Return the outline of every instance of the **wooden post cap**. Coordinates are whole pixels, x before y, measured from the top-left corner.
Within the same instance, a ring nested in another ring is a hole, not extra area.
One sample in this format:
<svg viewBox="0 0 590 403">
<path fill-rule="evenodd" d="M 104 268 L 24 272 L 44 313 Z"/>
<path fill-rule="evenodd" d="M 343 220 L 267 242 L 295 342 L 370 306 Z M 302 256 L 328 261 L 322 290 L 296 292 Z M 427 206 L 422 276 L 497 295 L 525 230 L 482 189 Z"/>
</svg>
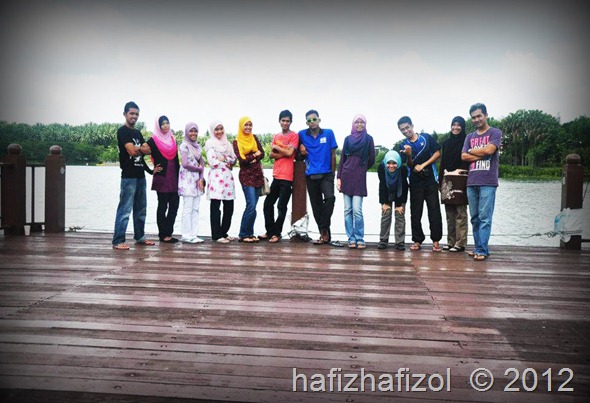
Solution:
<svg viewBox="0 0 590 403">
<path fill-rule="evenodd" d="M 61 155 L 62 149 L 61 147 L 57 145 L 54 145 L 49 148 L 49 150 L 51 155 Z"/>
<path fill-rule="evenodd" d="M 566 158 L 566 164 L 573 165 L 577 165 L 581 164 L 581 157 L 577 154 L 568 154 Z"/>
<path fill-rule="evenodd" d="M 15 155 L 19 155 L 22 153 L 22 149 L 21 145 L 17 144 L 10 144 L 7 149 L 8 153 L 8 154 Z"/>
</svg>

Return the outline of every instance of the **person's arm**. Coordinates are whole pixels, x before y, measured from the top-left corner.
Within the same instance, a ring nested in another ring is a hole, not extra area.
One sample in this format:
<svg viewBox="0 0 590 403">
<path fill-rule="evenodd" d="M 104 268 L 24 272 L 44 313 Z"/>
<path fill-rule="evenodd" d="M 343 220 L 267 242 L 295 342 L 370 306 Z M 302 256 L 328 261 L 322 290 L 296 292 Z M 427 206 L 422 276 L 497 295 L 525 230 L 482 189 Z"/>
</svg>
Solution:
<svg viewBox="0 0 590 403">
<path fill-rule="evenodd" d="M 369 154 L 367 166 L 367 170 L 368 170 L 374 165 L 376 156 L 375 154 L 375 150 L 374 141 L 371 137 L 370 143 Z"/>
<path fill-rule="evenodd" d="M 183 148 L 180 153 L 181 155 L 181 166 L 185 169 L 192 172 L 197 172 L 202 171 L 202 168 L 191 165 L 188 160 L 188 155 L 189 151 L 188 150 Z"/>
<path fill-rule="evenodd" d="M 462 152 L 461 157 L 462 161 L 472 162 L 484 159 L 488 156 L 493 155 L 496 151 L 498 147 L 494 144 L 491 143 L 481 148 L 470 149 L 466 152 Z"/>
<path fill-rule="evenodd" d="M 441 155 L 440 150 L 437 150 L 428 160 L 421 164 L 417 164 L 414 166 L 414 170 L 418 172 L 422 171 L 422 170 L 436 161 L 440 156 Z"/>
<path fill-rule="evenodd" d="M 270 157 L 274 159 L 279 159 L 284 157 L 288 158 L 292 156 L 295 150 L 291 147 L 290 146 L 282 147 L 283 146 L 277 144 L 273 144 L 271 148 Z"/>
</svg>

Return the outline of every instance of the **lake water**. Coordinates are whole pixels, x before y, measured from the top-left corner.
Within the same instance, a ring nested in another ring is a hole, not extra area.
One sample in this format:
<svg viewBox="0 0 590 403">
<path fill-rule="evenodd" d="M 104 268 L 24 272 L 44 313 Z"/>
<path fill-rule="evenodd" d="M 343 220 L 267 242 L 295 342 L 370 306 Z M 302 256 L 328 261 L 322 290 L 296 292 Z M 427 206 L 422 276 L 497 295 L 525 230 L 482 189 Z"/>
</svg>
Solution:
<svg viewBox="0 0 590 403">
<path fill-rule="evenodd" d="M 559 213 L 561 204 L 561 181 L 532 182 L 501 180 L 498 189 L 490 244 L 502 245 L 559 246 L 559 238 L 535 235 L 553 231 L 554 217 Z M 119 195 L 120 171 L 119 166 L 68 166 L 66 173 L 66 230 L 70 227 L 82 227 L 81 231 L 112 232 Z M 380 206 L 378 202 L 378 178 L 376 173 L 369 172 L 367 183 L 370 194 L 364 199 L 363 206 L 365 224 L 366 242 L 377 242 L 380 228 Z M 157 200 L 156 192 L 150 190 L 152 177 L 146 174 L 148 190 L 148 209 L 146 227 L 146 234 L 157 234 L 156 214 Z M 35 168 L 36 189 L 35 193 L 36 221 L 44 221 L 44 168 Z M 332 226 L 333 238 L 346 241 L 344 225 L 342 196 L 337 194 L 335 209 L 332 218 Z M 237 236 L 245 201 L 238 180 L 238 171 L 234 170 L 237 196 L 230 235 Z M 209 214 L 209 201 L 203 196 L 201 203 L 199 226 L 199 235 L 210 237 Z M 258 215 L 255 224 L 255 234 L 265 233 L 262 209 L 264 197 L 259 200 L 257 208 Z M 589 203 L 585 201 L 584 206 L 585 217 L 583 238 L 590 238 Z M 308 202 L 310 236 L 317 237 L 317 227 L 312 217 L 310 206 Z M 406 214 L 406 242 L 411 242 L 409 208 Z M 427 237 L 426 243 L 430 243 L 427 216 L 425 207 L 423 218 L 423 227 Z M 443 245 L 446 241 L 446 223 L 444 209 L 441 205 L 443 220 Z M 180 215 L 182 208 L 182 199 L 175 227 L 175 233 L 180 234 Z M 290 206 L 283 233 L 290 231 Z M 272 170 L 264 170 L 267 177 L 272 178 Z M 127 231 L 132 231 L 132 220 Z M 31 220 L 28 212 L 27 221 Z M 30 178 L 30 167 L 27 174 Z M 471 236 L 468 242 L 473 243 Z"/>
</svg>

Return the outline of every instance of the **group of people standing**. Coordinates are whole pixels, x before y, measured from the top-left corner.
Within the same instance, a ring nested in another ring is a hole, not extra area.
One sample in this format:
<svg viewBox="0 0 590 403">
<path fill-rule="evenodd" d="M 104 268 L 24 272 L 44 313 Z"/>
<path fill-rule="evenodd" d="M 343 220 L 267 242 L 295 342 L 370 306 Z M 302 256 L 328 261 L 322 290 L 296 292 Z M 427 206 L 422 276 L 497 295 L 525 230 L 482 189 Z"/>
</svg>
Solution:
<svg viewBox="0 0 590 403">
<path fill-rule="evenodd" d="M 234 210 L 235 187 L 232 169 L 239 162 L 239 179 L 246 202 L 238 237 L 239 242 L 251 243 L 267 240 L 272 243 L 280 241 L 292 189 L 295 158 L 306 162 L 306 184 L 313 215 L 321 235 L 313 244 L 340 244 L 333 241 L 330 229 L 335 200 L 335 186 L 343 194 L 345 226 L 348 248 L 366 249 L 364 235 L 363 200 L 367 195 L 366 173 L 375 163 L 375 147 L 373 138 L 367 132 L 367 120 L 361 113 L 353 118 L 351 132 L 345 137 L 339 164 L 336 170 L 336 150 L 338 146 L 333 130 L 320 127 L 321 118 L 316 110 L 309 110 L 305 115 L 308 128 L 297 133 L 290 129 L 293 118 L 291 112 L 284 110 L 279 115 L 281 131 L 273 137 L 270 156 L 274 161 L 272 182 L 264 203 L 265 234 L 255 236 L 254 229 L 257 203 L 265 180 L 261 163 L 266 154 L 257 136 L 252 133 L 253 124 L 249 117 L 240 118 L 236 140 L 232 144 L 228 141 L 223 124 L 217 120 L 210 124 L 210 137 L 202 149 L 197 141 L 199 128 L 194 122 L 186 123 L 184 139 L 178 148 L 167 116 L 157 118 L 153 136 L 146 142 L 135 127 L 139 114 L 139 107 L 131 101 L 124 108 L 125 124 L 118 131 L 119 156 L 122 172 L 120 202 L 117 210 L 113 248 L 126 250 L 125 233 L 132 209 L 134 213 L 134 240 L 139 245 L 154 245 L 144 235 L 146 210 L 145 171 L 153 174 L 152 189 L 158 193 L 157 221 L 160 241 L 167 243 L 179 242 L 172 235 L 180 198 L 183 198 L 181 241 L 189 243 L 204 242 L 198 235 L 198 220 L 200 197 L 205 193 L 210 202 L 211 237 L 214 242 L 228 243 L 236 239 L 228 235 Z M 405 210 L 409 194 L 412 237 L 411 250 L 420 250 L 425 239 L 421 223 L 424 203 L 427 207 L 433 251 L 463 252 L 467 243 L 467 204 L 470 209 L 475 247 L 470 254 L 476 260 L 485 260 L 489 254 L 488 245 L 498 177 L 498 153 L 502 133 L 487 124 L 487 110 L 484 104 L 474 104 L 469 112 L 477 130 L 467 135 L 465 131 L 465 120 L 459 116 L 452 119 L 450 137 L 441 147 L 428 133 L 414 133 L 412 120 L 406 116 L 399 119 L 398 128 L 405 137 L 400 150 L 389 150 L 377 169 L 379 180 L 379 200 L 382 212 L 379 249 L 388 247 L 391 226 L 394 221 L 395 249 L 405 250 Z M 447 246 L 441 248 L 442 226 L 439 192 L 445 206 L 448 234 Z M 203 152 L 207 158 L 210 173 L 205 181 Z M 150 155 L 154 166 L 152 171 L 144 161 L 143 155 Z M 435 164 L 440 157 L 440 176 Z M 279 214 L 275 219 L 275 203 Z"/>
</svg>

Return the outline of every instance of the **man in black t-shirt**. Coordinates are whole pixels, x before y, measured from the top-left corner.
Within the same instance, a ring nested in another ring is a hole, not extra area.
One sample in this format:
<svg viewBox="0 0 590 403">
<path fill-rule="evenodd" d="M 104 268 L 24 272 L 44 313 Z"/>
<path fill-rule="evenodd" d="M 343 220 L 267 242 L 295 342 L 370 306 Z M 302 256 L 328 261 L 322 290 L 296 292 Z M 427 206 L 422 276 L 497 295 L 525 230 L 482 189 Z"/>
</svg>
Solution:
<svg viewBox="0 0 590 403">
<path fill-rule="evenodd" d="M 129 246 L 125 243 L 125 236 L 131 212 L 133 209 L 134 238 L 137 244 L 144 245 L 156 245 L 153 241 L 145 240 L 145 227 L 147 200 L 143 156 L 151 152 L 140 131 L 134 127 L 139 116 L 139 107 L 133 102 L 128 102 L 124 107 L 125 124 L 119 128 L 117 133 L 121 173 L 121 182 L 120 199 L 117 210 L 112 244 L 114 249 L 121 250 L 128 250 Z"/>
</svg>

